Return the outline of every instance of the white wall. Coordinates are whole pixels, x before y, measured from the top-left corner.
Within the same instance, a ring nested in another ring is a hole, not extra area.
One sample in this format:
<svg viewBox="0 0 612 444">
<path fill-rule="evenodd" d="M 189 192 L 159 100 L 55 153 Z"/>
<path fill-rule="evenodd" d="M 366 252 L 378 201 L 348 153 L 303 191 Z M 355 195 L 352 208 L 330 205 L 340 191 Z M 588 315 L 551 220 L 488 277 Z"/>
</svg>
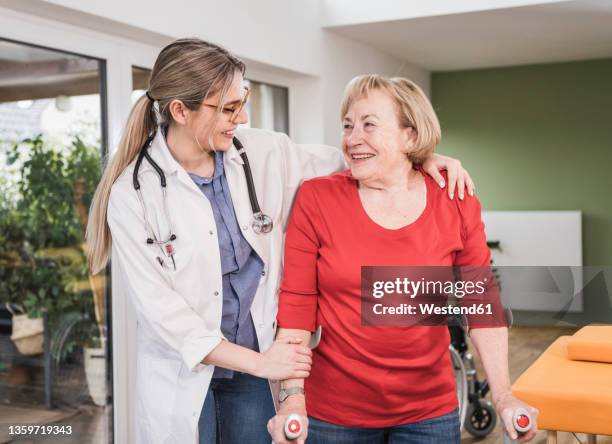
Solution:
<svg viewBox="0 0 612 444">
<path fill-rule="evenodd" d="M 42 3 L 60 6 L 136 28 L 151 31 L 173 38 L 177 37 L 196 36 L 222 44 L 232 51 L 246 58 L 304 73 L 316 74 L 317 48 L 310 43 L 316 35 L 315 27 L 319 22 L 319 0 L 299 1 L 273 0 L 235 0 L 229 1 L 207 0 L 175 0 L 168 2 L 157 0 L 116 0 L 94 1 L 70 0 L 47 0 Z"/>
<path fill-rule="evenodd" d="M 500 267 L 498 271 L 502 285 L 502 298 L 505 306 L 515 310 L 556 312 L 566 310 L 577 312 L 583 312 L 583 284 L 582 215 L 580 211 L 483 211 L 482 217 L 486 227 L 487 240 L 500 242 L 500 248 L 492 250 L 493 263 Z M 556 284 L 550 286 L 544 285 L 549 279 Z"/>
<path fill-rule="evenodd" d="M 345 86 L 350 79 L 359 74 L 370 73 L 377 73 L 392 76 L 404 76 L 413 80 L 429 94 L 430 88 L 430 76 L 429 72 L 408 63 L 399 60 L 358 42 L 325 30 L 322 37 L 324 43 L 321 47 L 321 63 L 320 72 L 323 100 L 323 117 L 324 139 L 327 144 L 337 145 L 340 140 L 341 129 L 340 120 L 340 104 Z"/>
<path fill-rule="evenodd" d="M 401 74 L 412 78 L 429 93 L 429 72 L 350 39 L 322 30 L 320 26 L 323 13 L 321 0 L 298 1 L 294 0 L 234 0 L 230 2 L 204 0 L 176 0 L 170 4 L 156 0 L 107 0 L 103 2 L 85 2 L 77 0 L 4 0 L 3 4 L 15 9 L 123 37 L 160 47 L 174 38 L 189 36 L 196 36 L 222 45 L 245 60 L 249 69 L 247 75 L 258 80 L 278 83 L 290 87 L 290 134 L 297 142 L 338 144 L 340 131 L 338 112 L 340 99 L 346 82 L 358 74 L 374 72 L 389 75 Z"/>
</svg>

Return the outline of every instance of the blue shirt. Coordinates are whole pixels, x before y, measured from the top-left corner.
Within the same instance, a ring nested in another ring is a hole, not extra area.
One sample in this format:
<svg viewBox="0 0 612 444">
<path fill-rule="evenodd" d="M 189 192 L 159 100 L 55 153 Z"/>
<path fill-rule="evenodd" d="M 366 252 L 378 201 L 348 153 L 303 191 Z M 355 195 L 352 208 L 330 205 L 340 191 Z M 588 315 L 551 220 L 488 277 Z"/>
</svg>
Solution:
<svg viewBox="0 0 612 444">
<path fill-rule="evenodd" d="M 189 172 L 190 176 L 210 202 L 213 212 L 216 225 L 221 260 L 223 301 L 221 331 L 229 341 L 253 350 L 258 351 L 258 344 L 250 310 L 264 267 L 263 262 L 243 236 L 238 224 L 235 214 L 228 184 L 224 173 L 223 152 L 216 152 L 215 157 L 215 167 L 213 177 L 202 177 Z M 213 374 L 213 378 L 233 378 L 233 371 L 217 366 Z"/>
</svg>

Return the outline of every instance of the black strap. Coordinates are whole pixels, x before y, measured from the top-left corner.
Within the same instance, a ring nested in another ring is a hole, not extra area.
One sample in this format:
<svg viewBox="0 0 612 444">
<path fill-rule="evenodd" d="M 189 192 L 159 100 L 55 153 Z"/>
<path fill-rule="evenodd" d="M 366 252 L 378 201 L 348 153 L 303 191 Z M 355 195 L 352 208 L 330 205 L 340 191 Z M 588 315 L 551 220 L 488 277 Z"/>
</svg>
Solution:
<svg viewBox="0 0 612 444">
<path fill-rule="evenodd" d="M 249 162 L 246 153 L 242 144 L 235 136 L 232 141 L 236 147 L 240 152 L 240 155 L 243 161 L 243 167 L 245 174 L 250 202 L 253 214 L 256 214 L 261 212 L 258 202 L 252 175 Z"/>
<path fill-rule="evenodd" d="M 141 186 L 138 179 L 138 175 L 140 167 L 144 158 L 148 159 L 147 160 L 156 171 L 160 178 L 161 187 L 166 188 L 166 180 L 165 175 L 162 170 L 159 166 L 153 159 L 148 152 L 148 149 L 153 140 L 155 136 L 155 133 L 152 133 L 146 140 L 141 148 L 137 158 L 133 173 L 133 186 L 135 190 L 139 190 Z"/>
</svg>

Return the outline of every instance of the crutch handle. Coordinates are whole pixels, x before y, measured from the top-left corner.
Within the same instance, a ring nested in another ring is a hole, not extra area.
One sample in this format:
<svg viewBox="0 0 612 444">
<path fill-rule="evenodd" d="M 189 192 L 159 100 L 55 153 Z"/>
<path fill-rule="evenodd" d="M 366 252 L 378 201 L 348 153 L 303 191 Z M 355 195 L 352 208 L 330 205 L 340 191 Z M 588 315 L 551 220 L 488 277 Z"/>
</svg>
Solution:
<svg viewBox="0 0 612 444">
<path fill-rule="evenodd" d="M 300 416 L 297 414 L 290 414 L 287 418 L 284 425 L 284 432 L 287 439 L 292 440 L 298 438 L 301 434 L 303 426 Z"/>
<path fill-rule="evenodd" d="M 532 421 L 531 417 L 529 413 L 525 408 L 519 407 L 514 412 L 512 421 L 513 425 L 519 436 L 525 433 L 531 429 L 532 425 Z M 513 444 L 517 443 L 517 440 L 513 440 L 504 430 L 504 444 Z"/>
</svg>

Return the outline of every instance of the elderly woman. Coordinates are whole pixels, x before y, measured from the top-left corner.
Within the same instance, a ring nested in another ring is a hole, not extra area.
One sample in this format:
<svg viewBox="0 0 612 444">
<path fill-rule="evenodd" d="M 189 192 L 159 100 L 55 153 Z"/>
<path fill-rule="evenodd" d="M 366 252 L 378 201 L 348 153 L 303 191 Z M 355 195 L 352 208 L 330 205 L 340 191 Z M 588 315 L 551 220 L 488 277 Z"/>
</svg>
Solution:
<svg viewBox="0 0 612 444">
<path fill-rule="evenodd" d="M 293 336 L 308 341 L 317 324 L 323 327 L 322 341 L 314 351 L 311 374 L 307 379 L 282 380 L 281 404 L 278 415 L 267 425 L 275 442 L 283 444 L 282 425 L 288 413 L 299 413 L 307 424 L 308 443 L 459 443 L 460 427 L 454 376 L 449 357 L 449 334 L 447 328 L 427 326 L 395 326 L 364 327 L 361 323 L 361 267 L 366 265 L 417 266 L 488 266 L 490 257 L 486 242 L 479 201 L 473 196 L 452 200 L 417 165 L 430 155 L 440 139 L 440 126 L 430 103 L 419 87 L 409 80 L 369 75 L 355 78 L 348 84 L 342 106 L 344 156 L 351 170 L 304 182 L 298 194 L 286 236 L 284 270 L 278 312 L 278 337 Z M 511 423 L 512 414 L 517 407 L 529 408 L 535 422 L 538 411 L 521 403 L 511 393 L 507 360 L 507 327 L 471 329 L 471 338 L 480 356 L 491 386 L 493 401 L 511 437 L 517 437 Z M 535 434 L 535 427 L 519 440 L 528 442 Z M 297 442 L 305 442 L 304 432 Z"/>
</svg>

